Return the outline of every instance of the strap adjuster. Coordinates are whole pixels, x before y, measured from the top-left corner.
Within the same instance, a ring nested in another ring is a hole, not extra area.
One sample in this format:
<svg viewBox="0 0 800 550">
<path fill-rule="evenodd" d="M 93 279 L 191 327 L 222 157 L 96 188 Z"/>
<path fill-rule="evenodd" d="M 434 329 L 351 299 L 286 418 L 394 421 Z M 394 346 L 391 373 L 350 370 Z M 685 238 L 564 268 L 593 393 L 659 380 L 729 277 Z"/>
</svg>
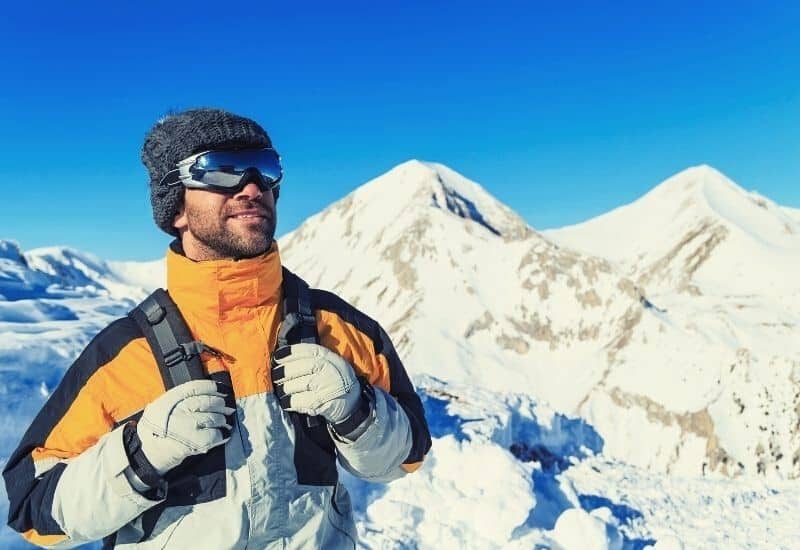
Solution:
<svg viewBox="0 0 800 550">
<path fill-rule="evenodd" d="M 184 350 L 179 344 L 179 346 L 169 351 L 164 354 L 164 360 L 167 367 L 171 367 L 176 365 L 186 360 L 187 358 Z"/>
<path fill-rule="evenodd" d="M 204 351 L 215 352 L 213 349 L 201 342 L 197 341 L 191 341 L 193 342 L 183 343 L 165 353 L 164 358 L 165 362 L 168 367 L 174 366 L 184 361 L 187 361 L 193 357 L 201 355 Z"/>
<path fill-rule="evenodd" d="M 310 314 L 299 312 L 295 314 L 299 317 L 299 321 L 304 325 L 309 326 L 316 327 L 316 317 L 312 314 Z"/>
</svg>

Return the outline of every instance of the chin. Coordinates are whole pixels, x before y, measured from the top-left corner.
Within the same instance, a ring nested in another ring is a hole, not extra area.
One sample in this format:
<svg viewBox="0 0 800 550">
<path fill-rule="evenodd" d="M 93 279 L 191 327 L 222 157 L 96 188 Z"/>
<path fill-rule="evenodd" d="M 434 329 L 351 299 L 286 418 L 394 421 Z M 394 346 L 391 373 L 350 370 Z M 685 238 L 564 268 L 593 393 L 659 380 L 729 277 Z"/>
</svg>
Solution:
<svg viewBox="0 0 800 550">
<path fill-rule="evenodd" d="M 254 257 L 263 254 L 269 250 L 272 244 L 272 239 L 262 238 L 264 239 L 252 240 L 243 244 L 243 246 L 238 247 L 240 250 L 241 257 Z"/>
</svg>

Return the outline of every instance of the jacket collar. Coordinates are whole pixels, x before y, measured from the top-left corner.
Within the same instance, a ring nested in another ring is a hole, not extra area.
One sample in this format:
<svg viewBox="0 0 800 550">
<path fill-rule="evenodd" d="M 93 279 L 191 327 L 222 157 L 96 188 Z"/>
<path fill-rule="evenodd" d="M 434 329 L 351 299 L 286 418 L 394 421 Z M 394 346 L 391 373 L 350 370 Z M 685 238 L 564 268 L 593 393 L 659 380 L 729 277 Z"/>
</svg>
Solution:
<svg viewBox="0 0 800 550">
<path fill-rule="evenodd" d="M 282 281 L 282 269 L 277 244 L 275 240 L 267 252 L 257 257 L 237 260 L 214 260 L 197 262 L 189 259 L 184 255 L 179 242 L 175 241 L 171 244 L 166 256 L 167 278 L 167 286 L 170 295 L 184 314 L 196 315 L 213 318 L 226 317 L 238 310 L 279 303 Z"/>
</svg>

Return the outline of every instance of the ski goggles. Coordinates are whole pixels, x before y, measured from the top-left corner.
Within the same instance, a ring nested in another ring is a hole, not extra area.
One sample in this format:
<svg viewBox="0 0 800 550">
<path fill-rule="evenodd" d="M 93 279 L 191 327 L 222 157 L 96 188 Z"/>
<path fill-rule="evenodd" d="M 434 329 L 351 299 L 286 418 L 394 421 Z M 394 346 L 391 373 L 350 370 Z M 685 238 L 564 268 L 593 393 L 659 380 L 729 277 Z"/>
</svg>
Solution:
<svg viewBox="0 0 800 550">
<path fill-rule="evenodd" d="M 162 178 L 162 182 L 169 186 L 181 184 L 185 187 L 229 193 L 239 192 L 248 182 L 255 181 L 263 191 L 275 189 L 280 183 L 283 173 L 278 152 L 271 148 L 219 151 L 209 151 L 198 153 L 178 162 L 177 167 L 169 172 Z"/>
</svg>

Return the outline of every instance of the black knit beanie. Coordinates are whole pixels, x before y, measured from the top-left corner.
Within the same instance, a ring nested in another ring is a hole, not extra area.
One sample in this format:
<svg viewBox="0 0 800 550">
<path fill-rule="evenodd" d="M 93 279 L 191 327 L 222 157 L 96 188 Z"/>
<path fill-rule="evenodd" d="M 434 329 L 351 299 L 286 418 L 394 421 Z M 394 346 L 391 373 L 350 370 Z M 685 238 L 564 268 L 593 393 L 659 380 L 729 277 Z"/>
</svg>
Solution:
<svg viewBox="0 0 800 550">
<path fill-rule="evenodd" d="M 179 161 L 193 154 L 209 150 L 243 149 L 271 147 L 271 141 L 265 130 L 253 120 L 219 109 L 199 108 L 168 115 L 157 122 L 146 135 L 141 153 L 141 160 L 149 172 L 151 205 L 154 219 L 159 228 L 176 237 L 179 233 L 172 225 L 182 203 L 184 189 L 182 185 L 169 186 L 160 182 L 168 172 L 174 169 Z"/>
</svg>

